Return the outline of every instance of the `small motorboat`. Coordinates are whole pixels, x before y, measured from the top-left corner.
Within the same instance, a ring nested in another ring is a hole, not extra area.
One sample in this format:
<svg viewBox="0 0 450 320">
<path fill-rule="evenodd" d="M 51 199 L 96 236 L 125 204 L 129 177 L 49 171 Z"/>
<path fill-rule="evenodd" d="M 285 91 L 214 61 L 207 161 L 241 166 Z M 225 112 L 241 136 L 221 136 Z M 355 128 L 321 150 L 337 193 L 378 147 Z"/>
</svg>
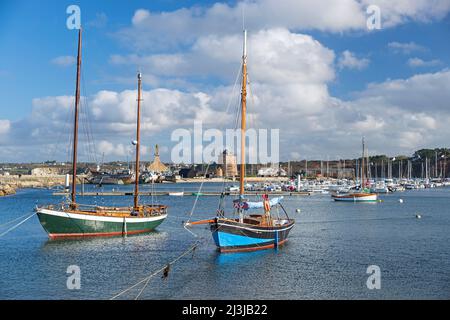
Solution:
<svg viewBox="0 0 450 320">
<path fill-rule="evenodd" d="M 184 192 L 182 191 L 178 192 L 169 192 L 168 195 L 171 196 L 184 196 Z"/>
</svg>

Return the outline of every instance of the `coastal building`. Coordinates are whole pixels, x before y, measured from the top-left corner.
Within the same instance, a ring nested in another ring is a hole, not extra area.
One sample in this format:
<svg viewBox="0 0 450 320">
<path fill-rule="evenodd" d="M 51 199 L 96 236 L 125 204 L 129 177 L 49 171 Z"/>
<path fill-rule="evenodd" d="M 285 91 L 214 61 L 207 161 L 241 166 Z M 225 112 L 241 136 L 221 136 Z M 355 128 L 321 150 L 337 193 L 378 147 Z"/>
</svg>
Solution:
<svg viewBox="0 0 450 320">
<path fill-rule="evenodd" d="M 219 155 L 218 159 L 218 163 L 221 165 L 222 169 L 222 176 L 227 177 L 236 177 L 238 174 L 236 156 L 232 154 L 232 153 L 225 149 L 222 154 Z"/>
<path fill-rule="evenodd" d="M 157 144 L 155 147 L 155 151 L 154 158 L 153 162 L 147 167 L 147 171 L 151 171 L 159 173 L 168 171 L 169 170 L 168 167 L 163 164 L 160 159 L 159 152 L 159 148 Z"/>
<path fill-rule="evenodd" d="M 219 165 L 216 169 L 215 173 L 216 177 L 223 177 L 223 171 L 221 167 Z"/>
</svg>

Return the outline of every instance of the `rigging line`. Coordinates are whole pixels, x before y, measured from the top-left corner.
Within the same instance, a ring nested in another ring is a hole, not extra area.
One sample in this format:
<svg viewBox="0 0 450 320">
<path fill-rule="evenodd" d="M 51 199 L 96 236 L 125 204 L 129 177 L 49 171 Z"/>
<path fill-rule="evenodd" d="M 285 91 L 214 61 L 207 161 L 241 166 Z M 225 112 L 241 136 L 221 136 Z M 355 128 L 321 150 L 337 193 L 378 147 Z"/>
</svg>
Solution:
<svg viewBox="0 0 450 320">
<path fill-rule="evenodd" d="M 251 85 L 250 77 L 251 76 L 247 75 L 248 81 L 248 88 L 249 94 L 251 101 L 251 106 L 255 106 L 255 104 L 253 92 Z M 256 122 L 254 113 L 249 113 L 248 121 L 249 127 L 250 127 L 254 126 Z"/>
<path fill-rule="evenodd" d="M 89 108 L 87 94 L 85 78 L 85 70 L 83 67 L 80 71 L 81 82 L 82 89 L 84 94 L 82 96 L 80 100 L 82 107 L 82 115 L 84 116 L 85 120 L 84 122 L 83 120 L 83 128 L 84 128 L 87 141 L 87 159 L 90 160 L 93 158 L 90 158 L 92 150 L 91 148 L 91 144 L 93 140 L 92 134 L 89 133 L 91 133 Z M 96 157 L 95 153 L 94 152 L 94 161 Z"/>
<path fill-rule="evenodd" d="M 73 103 L 70 103 L 69 107 L 66 111 L 65 120 L 63 126 L 62 131 L 59 131 L 58 129 L 59 134 L 57 136 L 56 144 L 53 145 L 53 150 L 51 153 L 51 158 L 55 158 L 55 156 L 62 139 L 62 137 L 66 135 L 68 130 L 69 118 L 70 117 L 72 113 L 72 109 L 70 106 Z"/>
<path fill-rule="evenodd" d="M 242 70 L 242 66 L 243 62 L 241 62 L 237 73 L 233 87 L 227 106 L 225 113 L 227 114 L 229 110 L 232 103 L 233 97 L 236 90 L 237 86 Z M 194 211 L 200 195 L 200 193 L 203 187 L 204 181 L 203 179 L 200 186 L 195 200 L 189 216 L 188 223 L 192 217 Z M 209 169 L 211 162 L 209 162 L 206 169 L 205 174 L 205 178 Z M 222 191 L 223 191 L 225 183 L 225 178 L 223 181 L 222 187 Z M 189 230 L 188 230 L 190 233 L 195 235 L 195 233 L 194 233 Z M 221 126 L 225 127 L 225 123 Z M 236 122 L 237 124 L 237 119 Z"/>
<path fill-rule="evenodd" d="M 166 264 L 160 269 L 154 272 L 133 285 L 124 290 L 110 298 L 109 300 L 113 300 L 134 288 L 140 284 L 144 282 L 148 282 L 147 280 L 164 271 L 167 265 L 172 265 L 176 263 L 179 260 L 190 252 L 196 249 L 200 242 L 201 241 L 197 241 L 197 242 L 179 256 L 167 264 Z M 139 294 L 136 298 L 136 300 L 139 296 Z"/>
<path fill-rule="evenodd" d="M 0 237 L 2 237 L 11 231 L 15 229 L 28 220 L 36 214 L 34 211 L 33 213 L 23 220 L 17 224 L 13 226 L 4 232 L 0 234 Z"/>
<path fill-rule="evenodd" d="M 69 130 L 68 137 L 68 143 L 66 143 L 66 157 L 67 155 L 66 162 L 71 164 L 72 160 L 73 142 L 73 121 L 75 113 L 75 109 L 74 104 L 75 104 L 74 99 L 72 99 L 71 104 L 72 107 L 70 107 L 70 119 L 71 117 L 70 123 L 71 123 L 68 129 Z"/>
<path fill-rule="evenodd" d="M 28 212 L 27 214 L 21 216 L 5 223 L 0 224 L 0 228 L 7 225 L 12 223 L 16 221 L 21 219 L 22 218 L 26 216 L 28 216 Z"/>
<path fill-rule="evenodd" d="M 87 162 L 88 162 L 92 161 L 91 146 L 91 138 L 89 134 L 88 121 L 87 110 L 86 101 L 86 97 L 83 96 L 80 102 L 80 121 L 83 134 L 87 142 L 83 144 L 85 154 L 85 158 Z"/>
<path fill-rule="evenodd" d="M 93 162 L 97 163 L 97 155 L 95 152 L 95 140 L 93 134 L 92 125 L 91 120 L 90 122 L 91 117 L 88 98 L 86 87 L 86 84 L 83 70 L 81 70 L 81 83 L 83 88 L 84 96 L 83 94 L 84 99 L 83 100 L 84 109 L 83 107 L 85 119 L 86 117 L 85 124 L 86 134 L 88 142 L 88 151 L 89 149 L 88 155 L 94 157 L 92 158 Z"/>
<path fill-rule="evenodd" d="M 234 96 L 234 92 L 236 91 L 237 84 L 241 74 L 242 70 L 242 61 L 237 72 L 235 80 L 231 94 L 228 102 L 227 107 L 225 111 L 225 113 L 228 113 L 229 109 L 231 105 L 232 100 Z"/>
<path fill-rule="evenodd" d="M 205 181 L 205 179 L 203 179 L 201 183 L 198 191 L 192 208 L 187 222 L 190 222 L 191 219 L 195 209 L 197 203 L 200 196 L 200 193 L 203 187 L 203 185 Z M 209 168 L 211 162 L 209 162 L 206 169 L 205 174 L 205 178 L 207 173 L 208 172 Z M 192 231 L 191 233 L 193 233 Z"/>
</svg>

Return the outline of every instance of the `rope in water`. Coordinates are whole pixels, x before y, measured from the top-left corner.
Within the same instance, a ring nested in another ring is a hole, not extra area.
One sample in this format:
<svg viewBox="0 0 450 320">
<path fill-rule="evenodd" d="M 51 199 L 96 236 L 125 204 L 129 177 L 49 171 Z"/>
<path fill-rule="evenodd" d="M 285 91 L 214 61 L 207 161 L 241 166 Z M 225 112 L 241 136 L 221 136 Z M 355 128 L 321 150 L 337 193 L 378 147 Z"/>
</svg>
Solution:
<svg viewBox="0 0 450 320">
<path fill-rule="evenodd" d="M 143 287 L 141 289 L 135 298 L 135 300 L 139 299 L 139 298 L 144 291 L 148 284 L 151 279 L 158 274 L 162 272 L 168 272 L 171 265 L 172 265 L 189 253 L 193 251 L 202 243 L 200 239 L 189 248 L 176 258 L 170 262 L 148 276 L 140 280 L 140 281 L 124 290 L 109 299 L 113 300 L 141 284 L 144 283 Z M 195 210 L 196 205 L 200 196 L 200 191 L 201 193 L 203 186 L 204 182 L 203 180 L 199 187 L 198 192 L 196 197 L 192 208 L 189 215 L 188 221 L 190 221 Z M 191 234 L 196 238 L 198 238 L 198 235 L 186 228 L 186 224 L 184 224 L 184 228 Z M 208 163 L 205 173 L 205 176 L 208 171 L 211 163 Z"/>
<path fill-rule="evenodd" d="M 127 292 L 136 287 L 140 284 L 144 283 L 143 287 L 135 298 L 136 301 L 140 296 L 146 287 L 150 279 L 157 275 L 165 270 L 166 270 L 167 266 L 173 265 L 175 263 L 183 257 L 192 251 L 195 250 L 200 243 L 198 240 L 194 245 L 193 245 L 187 250 L 160 269 L 154 272 L 148 276 L 144 278 L 135 284 L 131 286 L 110 298 L 110 300 L 113 300 L 117 298 Z"/>
<path fill-rule="evenodd" d="M 2 237 L 11 231 L 15 229 L 28 220 L 36 214 L 37 213 L 33 213 L 26 218 L 15 225 L 11 227 L 7 230 L 0 234 L 0 237 Z"/>
<path fill-rule="evenodd" d="M 112 298 L 112 300 L 131 289 L 145 281 L 143 286 L 138 294 L 135 298 L 137 301 L 147 286 L 151 278 L 160 273 L 166 270 L 168 273 L 168 268 L 184 256 L 190 252 L 195 250 L 200 243 L 200 241 L 198 241 L 187 250 L 175 259 L 157 271 L 153 273 L 149 276 L 140 281 L 136 284 L 120 293 Z M 199 187 L 198 192 L 196 197 L 192 208 L 189 215 L 188 221 L 190 221 L 195 210 L 196 205 L 203 187 L 204 181 L 202 181 Z M 196 238 L 198 238 L 198 235 L 187 228 L 185 223 L 184 228 L 191 234 Z M 205 177 L 210 167 L 210 163 L 208 163 L 205 173 Z"/>
</svg>

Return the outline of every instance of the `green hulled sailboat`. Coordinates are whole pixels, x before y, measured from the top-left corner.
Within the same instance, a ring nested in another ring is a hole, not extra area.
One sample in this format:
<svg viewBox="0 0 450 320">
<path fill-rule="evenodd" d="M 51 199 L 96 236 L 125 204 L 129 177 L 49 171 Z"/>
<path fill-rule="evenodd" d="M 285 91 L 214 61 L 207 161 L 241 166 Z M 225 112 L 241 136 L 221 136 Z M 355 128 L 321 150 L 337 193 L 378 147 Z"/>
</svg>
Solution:
<svg viewBox="0 0 450 320">
<path fill-rule="evenodd" d="M 136 147 L 136 156 L 134 202 L 133 207 L 107 207 L 76 204 L 77 151 L 78 139 L 78 119 L 80 96 L 81 45 L 82 43 L 82 31 L 80 28 L 78 36 L 77 78 L 76 82 L 75 109 L 73 144 L 73 165 L 71 199 L 68 203 L 38 207 L 35 209 L 38 217 L 41 224 L 51 238 L 74 237 L 111 236 L 143 233 L 148 232 L 153 230 L 165 220 L 167 216 L 167 206 L 163 205 L 141 205 L 138 200 L 139 190 L 139 165 L 140 131 L 141 87 L 142 75 L 138 72 L 137 122 L 136 139 L 133 143 Z"/>
</svg>

